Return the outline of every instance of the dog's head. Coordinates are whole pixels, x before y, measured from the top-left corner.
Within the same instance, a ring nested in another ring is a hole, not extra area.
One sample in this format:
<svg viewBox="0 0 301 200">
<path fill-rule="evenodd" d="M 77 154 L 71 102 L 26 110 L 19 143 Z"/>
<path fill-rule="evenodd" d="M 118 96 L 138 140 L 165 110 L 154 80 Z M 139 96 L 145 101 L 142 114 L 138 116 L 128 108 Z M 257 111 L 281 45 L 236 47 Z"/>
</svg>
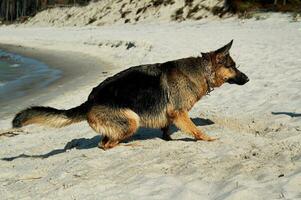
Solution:
<svg viewBox="0 0 301 200">
<path fill-rule="evenodd" d="M 211 65 L 212 80 L 214 82 L 212 83 L 214 87 L 218 87 L 222 85 L 222 84 L 226 82 L 232 84 L 234 84 L 243 85 L 249 81 L 249 78 L 242 72 L 237 69 L 236 64 L 230 55 L 229 51 L 232 45 L 233 41 L 232 39 L 232 41 L 228 43 L 228 44 L 217 50 L 209 53 L 203 53 L 203 55 L 207 57 L 210 61 Z"/>
</svg>

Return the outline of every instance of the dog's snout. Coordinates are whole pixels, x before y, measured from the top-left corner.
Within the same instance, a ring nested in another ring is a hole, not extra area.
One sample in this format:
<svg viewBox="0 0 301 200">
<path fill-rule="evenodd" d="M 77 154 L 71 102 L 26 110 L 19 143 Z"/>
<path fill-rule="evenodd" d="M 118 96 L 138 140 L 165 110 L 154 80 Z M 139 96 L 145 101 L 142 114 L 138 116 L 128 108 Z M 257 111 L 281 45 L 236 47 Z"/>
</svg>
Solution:
<svg viewBox="0 0 301 200">
<path fill-rule="evenodd" d="M 248 76 L 243 73 L 242 72 L 242 76 L 246 84 L 248 82 L 249 80 Z"/>
<path fill-rule="evenodd" d="M 227 82 L 231 84 L 235 83 L 234 84 L 242 85 L 246 84 L 249 80 L 248 76 L 243 73 L 239 71 L 235 78 L 229 79 Z"/>
<path fill-rule="evenodd" d="M 243 73 L 241 72 L 238 82 L 239 85 L 243 85 L 247 83 L 249 80 L 248 76 L 247 76 Z"/>
</svg>

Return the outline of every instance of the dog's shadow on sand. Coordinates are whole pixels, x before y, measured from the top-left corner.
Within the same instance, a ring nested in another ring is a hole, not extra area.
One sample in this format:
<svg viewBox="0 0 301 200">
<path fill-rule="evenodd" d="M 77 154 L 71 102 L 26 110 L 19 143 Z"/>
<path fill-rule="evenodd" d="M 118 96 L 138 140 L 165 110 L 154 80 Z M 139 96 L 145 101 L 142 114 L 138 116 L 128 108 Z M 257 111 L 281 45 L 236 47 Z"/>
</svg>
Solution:
<svg viewBox="0 0 301 200">
<path fill-rule="evenodd" d="M 43 159 L 56 155 L 63 153 L 71 149 L 79 149 L 77 150 L 85 149 L 89 149 L 97 147 L 102 138 L 102 136 L 98 135 L 88 139 L 86 138 L 73 139 L 66 144 L 64 148 L 60 149 L 55 149 L 49 152 L 48 153 L 35 155 L 21 154 L 17 156 L 0 158 L 2 159 L 0 160 L 8 161 L 12 161 L 16 159 L 23 158 L 38 158 Z M 147 140 L 155 138 L 162 138 L 162 133 L 163 132 L 158 129 L 140 128 L 137 132 L 137 133 L 127 140 L 123 142 L 126 143 L 137 140 Z M 202 126 L 211 125 L 215 123 L 209 119 L 197 118 L 193 118 L 192 121 L 198 126 Z M 190 138 L 182 138 L 180 139 L 175 139 L 173 140 L 191 141 L 195 141 L 194 139 Z M 178 130 L 175 126 L 171 126 L 170 133 L 171 134 L 172 134 Z"/>
<path fill-rule="evenodd" d="M 292 118 L 297 117 L 301 117 L 301 113 L 289 112 L 272 112 L 273 115 L 286 115 L 292 117 Z"/>
<path fill-rule="evenodd" d="M 144 128 L 140 128 L 135 135 L 124 142 L 128 142 L 136 140 L 147 140 L 155 138 L 162 138 L 162 131 L 159 129 Z M 193 123 L 197 126 L 205 126 L 214 124 L 214 122 L 209 119 L 199 118 L 192 118 Z M 173 124 L 170 128 L 169 134 L 171 135 L 174 133 L 178 131 L 178 130 Z M 184 141 L 196 141 L 195 139 L 191 138 L 183 138 L 179 139 L 172 139 L 175 141 L 179 140 Z"/>
</svg>

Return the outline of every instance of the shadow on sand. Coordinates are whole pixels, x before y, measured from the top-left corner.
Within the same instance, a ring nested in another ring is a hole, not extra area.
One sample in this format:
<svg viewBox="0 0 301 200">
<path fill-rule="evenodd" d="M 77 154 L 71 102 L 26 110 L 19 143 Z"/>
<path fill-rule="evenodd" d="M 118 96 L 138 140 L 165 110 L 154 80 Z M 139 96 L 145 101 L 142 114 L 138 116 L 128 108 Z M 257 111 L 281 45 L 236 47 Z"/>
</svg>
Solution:
<svg viewBox="0 0 301 200">
<path fill-rule="evenodd" d="M 0 158 L 2 159 L 0 160 L 8 161 L 12 161 L 16 159 L 23 158 L 38 158 L 43 159 L 66 152 L 66 151 L 74 148 L 79 150 L 84 149 L 89 149 L 97 147 L 102 138 L 100 135 L 98 135 L 88 139 L 86 138 L 73 139 L 66 144 L 64 148 L 60 149 L 55 149 L 49 152 L 48 153 L 35 155 L 21 154 L 17 156 Z M 162 136 L 162 132 L 158 129 L 140 128 L 134 136 L 123 142 L 125 142 L 125 143 L 137 140 L 146 140 L 156 138 L 161 138 Z M 202 126 L 211 125 L 215 123 L 209 119 L 195 118 L 191 120 L 198 126 Z M 190 138 L 183 138 L 181 139 L 176 139 L 174 140 L 189 141 L 195 141 L 194 139 Z M 171 130 L 170 133 L 172 134 L 178 130 L 175 126 L 171 126 Z"/>
<path fill-rule="evenodd" d="M 301 113 L 287 112 L 272 112 L 273 115 L 287 115 L 293 118 L 296 117 L 301 117 Z"/>
</svg>

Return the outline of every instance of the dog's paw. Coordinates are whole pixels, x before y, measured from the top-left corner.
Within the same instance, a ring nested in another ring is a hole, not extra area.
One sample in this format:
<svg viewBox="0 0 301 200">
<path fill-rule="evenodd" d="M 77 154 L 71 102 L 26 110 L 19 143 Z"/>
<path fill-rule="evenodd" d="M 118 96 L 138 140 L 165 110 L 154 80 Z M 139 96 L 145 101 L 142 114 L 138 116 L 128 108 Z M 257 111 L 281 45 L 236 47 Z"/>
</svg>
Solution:
<svg viewBox="0 0 301 200">
<path fill-rule="evenodd" d="M 172 139 L 169 135 L 165 134 L 162 136 L 163 141 L 164 140 L 167 141 L 171 141 Z"/>
<path fill-rule="evenodd" d="M 207 141 L 211 142 L 212 141 L 218 140 L 220 138 L 216 138 L 205 135 L 201 135 L 194 138 L 197 140 L 200 140 Z"/>
<path fill-rule="evenodd" d="M 208 142 L 219 140 L 219 138 L 211 137 L 208 138 L 204 141 L 210 141 Z"/>
</svg>

